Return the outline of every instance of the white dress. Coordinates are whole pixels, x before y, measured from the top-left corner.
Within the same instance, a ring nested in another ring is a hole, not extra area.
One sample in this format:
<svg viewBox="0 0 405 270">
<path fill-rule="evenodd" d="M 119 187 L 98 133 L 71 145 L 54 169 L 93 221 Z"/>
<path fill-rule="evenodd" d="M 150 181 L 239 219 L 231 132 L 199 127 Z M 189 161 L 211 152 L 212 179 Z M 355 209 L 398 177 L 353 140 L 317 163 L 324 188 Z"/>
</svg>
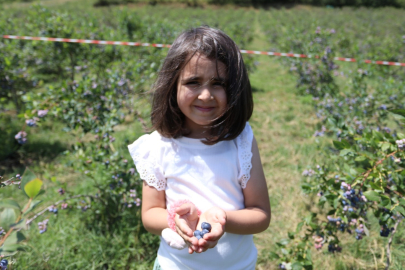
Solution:
<svg viewBox="0 0 405 270">
<path fill-rule="evenodd" d="M 198 139 L 183 137 L 175 139 L 163 137 L 156 131 L 148 135 L 143 135 L 128 147 L 141 179 L 158 190 L 165 190 L 167 208 L 174 202 L 183 199 L 187 199 L 191 201 L 203 212 L 216 205 L 226 211 L 244 209 L 244 199 L 242 190 L 246 185 L 250 177 L 253 133 L 250 126 L 247 122 L 244 130 L 236 139 L 229 141 L 222 141 L 214 145 L 205 145 Z M 252 235 L 241 235 L 229 233 L 225 233 L 214 248 L 209 249 L 205 252 L 189 254 L 187 248 L 182 250 L 173 249 L 161 240 L 157 258 L 162 269 L 166 270 L 185 269 L 227 269 L 238 270 L 255 269 L 257 250 L 254 244 Z"/>
</svg>

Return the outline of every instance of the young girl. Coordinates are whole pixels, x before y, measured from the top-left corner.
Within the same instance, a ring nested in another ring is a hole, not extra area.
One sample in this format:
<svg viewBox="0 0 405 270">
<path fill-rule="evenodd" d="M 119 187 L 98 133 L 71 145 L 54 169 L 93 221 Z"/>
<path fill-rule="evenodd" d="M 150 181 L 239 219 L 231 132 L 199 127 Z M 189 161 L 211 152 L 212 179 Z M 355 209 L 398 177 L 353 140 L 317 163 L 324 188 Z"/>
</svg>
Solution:
<svg viewBox="0 0 405 270">
<path fill-rule="evenodd" d="M 142 207 L 142 219 L 144 227 L 151 233 L 160 235 L 169 228 L 177 232 L 189 247 L 185 249 L 175 249 L 162 238 L 158 252 L 155 268 L 167 270 L 178 269 L 255 269 L 257 254 L 252 235 L 266 230 L 270 221 L 270 205 L 266 182 L 261 163 L 257 144 L 248 121 L 253 111 L 253 103 L 251 87 L 241 54 L 235 43 L 222 31 L 207 27 L 201 27 L 181 33 L 171 47 L 155 83 L 151 118 L 155 132 L 141 137 L 128 147 L 143 182 Z M 194 230 L 201 230 L 202 222 L 208 222 L 213 228 L 200 239 L 193 235 Z"/>
</svg>

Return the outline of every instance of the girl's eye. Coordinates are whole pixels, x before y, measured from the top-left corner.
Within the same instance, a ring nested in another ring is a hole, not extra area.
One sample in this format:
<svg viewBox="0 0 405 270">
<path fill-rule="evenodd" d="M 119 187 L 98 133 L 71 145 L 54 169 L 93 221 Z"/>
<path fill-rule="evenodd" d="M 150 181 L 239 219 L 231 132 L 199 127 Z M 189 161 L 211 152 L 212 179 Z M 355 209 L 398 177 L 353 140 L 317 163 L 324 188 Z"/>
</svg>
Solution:
<svg viewBox="0 0 405 270">
<path fill-rule="evenodd" d="M 212 84 L 215 86 L 218 87 L 224 87 L 224 83 L 220 82 L 216 82 Z"/>
<path fill-rule="evenodd" d="M 198 82 L 194 81 L 190 81 L 192 82 L 187 82 L 186 85 L 198 85 Z"/>
</svg>

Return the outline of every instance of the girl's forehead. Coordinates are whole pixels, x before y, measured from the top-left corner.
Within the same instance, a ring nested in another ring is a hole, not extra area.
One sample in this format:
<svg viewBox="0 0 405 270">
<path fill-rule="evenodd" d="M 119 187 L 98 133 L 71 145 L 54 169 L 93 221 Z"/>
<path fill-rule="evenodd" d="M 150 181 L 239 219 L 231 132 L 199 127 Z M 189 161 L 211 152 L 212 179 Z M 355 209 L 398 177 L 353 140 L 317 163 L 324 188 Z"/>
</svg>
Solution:
<svg viewBox="0 0 405 270">
<path fill-rule="evenodd" d="M 221 77 L 226 77 L 226 65 L 222 62 L 215 59 L 212 59 L 205 56 L 201 54 L 195 54 L 188 62 L 184 67 L 181 73 L 182 77 L 188 74 L 201 74 L 199 75 L 208 74 L 213 74 L 213 73 L 220 76 Z"/>
</svg>

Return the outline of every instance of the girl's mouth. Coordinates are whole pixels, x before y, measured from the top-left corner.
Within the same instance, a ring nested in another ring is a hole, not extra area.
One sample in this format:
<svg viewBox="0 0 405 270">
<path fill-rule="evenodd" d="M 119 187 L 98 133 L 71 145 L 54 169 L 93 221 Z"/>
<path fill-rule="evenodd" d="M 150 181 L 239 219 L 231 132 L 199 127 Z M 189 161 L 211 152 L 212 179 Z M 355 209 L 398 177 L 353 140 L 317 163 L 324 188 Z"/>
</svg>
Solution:
<svg viewBox="0 0 405 270">
<path fill-rule="evenodd" d="M 214 109 L 214 107 L 205 107 L 195 106 L 196 109 L 203 112 L 208 112 Z"/>
</svg>

